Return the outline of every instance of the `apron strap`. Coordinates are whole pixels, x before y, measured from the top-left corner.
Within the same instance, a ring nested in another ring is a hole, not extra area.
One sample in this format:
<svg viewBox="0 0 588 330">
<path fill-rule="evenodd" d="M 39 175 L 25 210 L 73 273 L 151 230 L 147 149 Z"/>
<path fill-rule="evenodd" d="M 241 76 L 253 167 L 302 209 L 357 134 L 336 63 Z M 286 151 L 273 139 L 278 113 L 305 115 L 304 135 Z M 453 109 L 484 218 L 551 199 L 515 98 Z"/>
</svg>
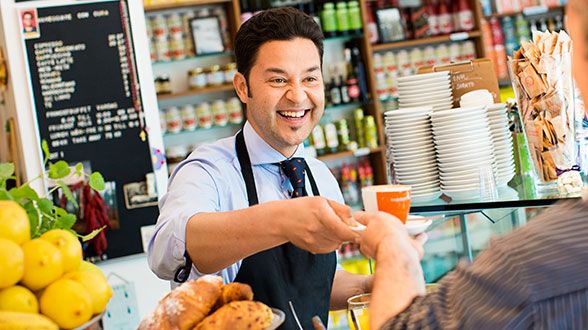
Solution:
<svg viewBox="0 0 588 330">
<path fill-rule="evenodd" d="M 244 138 L 243 130 L 240 130 L 236 137 L 236 150 L 241 169 L 241 172 L 245 182 L 249 206 L 258 205 L 258 199 L 255 182 L 252 170 L 250 158 L 247 149 Z"/>
<path fill-rule="evenodd" d="M 320 196 L 320 194 L 318 188 L 311 171 L 309 166 L 307 162 L 305 162 L 305 169 L 310 181 L 312 190 L 314 196 Z"/>
</svg>

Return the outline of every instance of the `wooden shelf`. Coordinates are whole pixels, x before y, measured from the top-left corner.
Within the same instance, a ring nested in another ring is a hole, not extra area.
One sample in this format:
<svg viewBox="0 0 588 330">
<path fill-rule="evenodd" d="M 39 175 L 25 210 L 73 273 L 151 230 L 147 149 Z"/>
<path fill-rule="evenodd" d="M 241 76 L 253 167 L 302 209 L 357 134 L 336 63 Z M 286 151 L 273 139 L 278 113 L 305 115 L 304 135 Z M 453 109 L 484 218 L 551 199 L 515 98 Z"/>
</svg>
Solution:
<svg viewBox="0 0 588 330">
<path fill-rule="evenodd" d="M 216 86 L 199 89 L 188 90 L 183 92 L 166 94 L 158 94 L 157 97 L 159 101 L 183 97 L 200 95 L 203 94 L 228 91 L 233 91 L 234 89 L 233 84 L 226 84 L 224 85 Z"/>
<path fill-rule="evenodd" d="M 458 41 L 462 41 L 481 37 L 481 31 L 471 31 L 469 32 L 460 32 L 454 33 L 447 35 L 435 36 L 426 38 L 407 40 L 399 41 L 390 43 L 380 44 L 376 44 L 372 46 L 373 51 L 380 51 L 389 49 L 402 48 L 406 48 L 416 46 L 423 46 L 431 44 L 446 42 Z"/>
<path fill-rule="evenodd" d="M 188 136 L 205 132 L 213 130 L 228 129 L 234 129 L 239 128 L 244 124 L 242 123 L 236 124 L 228 123 L 224 126 L 222 126 L 214 125 L 209 128 L 197 128 L 193 131 L 189 131 L 183 130 L 177 133 L 164 133 L 162 138 L 166 139 L 177 136 Z"/>
<path fill-rule="evenodd" d="M 182 7 L 186 7 L 193 6 L 214 4 L 223 3 L 228 3 L 233 2 L 230 0 L 181 0 L 177 1 L 168 1 L 160 3 L 148 5 L 145 6 L 144 9 L 145 12 L 149 12 L 161 10 L 172 9 Z"/>
<path fill-rule="evenodd" d="M 357 151 L 347 151 L 330 154 L 324 155 L 316 158 L 324 162 L 325 161 L 331 161 L 343 158 L 355 156 L 356 157 L 360 157 L 372 154 L 379 153 L 383 152 L 384 148 L 382 147 L 376 147 L 378 148 L 373 148 L 369 149 L 365 148 L 358 149 Z M 368 149 L 364 151 L 363 153 L 363 149 Z"/>
<path fill-rule="evenodd" d="M 534 6 L 532 7 L 528 7 L 518 12 L 503 13 L 497 14 L 493 14 L 485 16 L 485 18 L 498 18 L 514 16 L 521 14 L 526 17 L 531 16 L 547 14 L 552 12 L 559 11 L 563 11 L 566 6 L 555 6 L 551 7 L 541 6 Z"/>
<path fill-rule="evenodd" d="M 215 57 L 228 56 L 232 56 L 234 55 L 233 51 L 224 51 L 226 52 L 222 52 L 207 54 L 186 57 L 182 59 L 175 59 L 164 61 L 152 61 L 152 65 L 164 65 L 169 64 L 180 63 L 186 61 L 197 60 L 201 60 L 206 58 Z"/>
</svg>

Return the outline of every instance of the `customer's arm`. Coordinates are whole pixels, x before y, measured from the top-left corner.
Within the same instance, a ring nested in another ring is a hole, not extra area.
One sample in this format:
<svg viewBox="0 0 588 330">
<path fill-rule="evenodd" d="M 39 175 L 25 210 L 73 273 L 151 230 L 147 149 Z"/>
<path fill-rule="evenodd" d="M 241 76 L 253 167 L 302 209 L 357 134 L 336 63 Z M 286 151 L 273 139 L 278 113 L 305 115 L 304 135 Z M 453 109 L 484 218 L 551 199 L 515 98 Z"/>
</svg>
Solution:
<svg viewBox="0 0 588 330">
<path fill-rule="evenodd" d="M 356 214 L 356 219 L 368 227 L 359 240 L 362 253 L 366 256 L 376 258 L 376 270 L 370 304 L 370 324 L 372 329 L 378 329 L 389 319 L 402 311 L 418 296 L 424 294 L 424 280 L 420 263 L 422 255 L 422 243 L 409 237 L 402 223 L 396 218 L 381 212 L 377 214 L 364 212 Z"/>
</svg>

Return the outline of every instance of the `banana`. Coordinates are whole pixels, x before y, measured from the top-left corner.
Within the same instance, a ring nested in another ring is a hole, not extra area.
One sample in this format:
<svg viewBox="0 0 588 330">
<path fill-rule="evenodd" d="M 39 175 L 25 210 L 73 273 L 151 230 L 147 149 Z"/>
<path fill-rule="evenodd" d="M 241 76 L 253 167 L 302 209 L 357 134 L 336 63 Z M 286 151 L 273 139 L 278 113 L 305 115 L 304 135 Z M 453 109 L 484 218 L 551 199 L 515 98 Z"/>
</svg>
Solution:
<svg viewBox="0 0 588 330">
<path fill-rule="evenodd" d="M 57 324 L 52 321 L 48 318 L 40 314 L 23 313 L 19 312 L 0 311 L 0 330 L 58 330 Z"/>
</svg>

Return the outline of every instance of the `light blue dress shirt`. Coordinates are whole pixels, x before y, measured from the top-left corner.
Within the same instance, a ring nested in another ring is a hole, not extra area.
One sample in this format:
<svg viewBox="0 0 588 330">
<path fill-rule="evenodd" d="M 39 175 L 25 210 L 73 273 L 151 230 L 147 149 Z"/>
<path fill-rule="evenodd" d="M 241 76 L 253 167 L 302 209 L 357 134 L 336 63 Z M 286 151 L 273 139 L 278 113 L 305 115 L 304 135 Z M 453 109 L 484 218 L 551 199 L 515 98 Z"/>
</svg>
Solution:
<svg viewBox="0 0 588 330">
<path fill-rule="evenodd" d="M 201 212 L 220 212 L 248 208 L 248 203 L 246 190 L 235 148 L 235 135 L 197 148 L 182 162 L 177 167 L 171 175 L 168 191 L 159 203 L 160 215 L 148 247 L 148 259 L 150 267 L 157 276 L 163 279 L 172 280 L 177 269 L 185 263 L 184 255 L 185 249 L 185 232 L 187 221 L 193 216 Z M 260 204 L 265 202 L 289 198 L 292 187 L 288 179 L 276 164 L 286 158 L 262 139 L 248 122 L 244 126 L 244 137 L 250 158 Z M 343 197 L 336 180 L 326 165 L 317 159 L 305 156 L 302 143 L 297 149 L 293 157 L 305 157 L 316 182 L 321 196 L 343 203 Z M 242 261 L 238 261 L 216 274 L 223 277 L 225 283 L 232 282 L 237 274 Z M 195 278 L 205 275 L 193 266 L 189 278 Z M 307 192 L 311 195 L 310 183 L 306 175 Z M 208 250 L 200 253 L 210 253 Z"/>
</svg>

